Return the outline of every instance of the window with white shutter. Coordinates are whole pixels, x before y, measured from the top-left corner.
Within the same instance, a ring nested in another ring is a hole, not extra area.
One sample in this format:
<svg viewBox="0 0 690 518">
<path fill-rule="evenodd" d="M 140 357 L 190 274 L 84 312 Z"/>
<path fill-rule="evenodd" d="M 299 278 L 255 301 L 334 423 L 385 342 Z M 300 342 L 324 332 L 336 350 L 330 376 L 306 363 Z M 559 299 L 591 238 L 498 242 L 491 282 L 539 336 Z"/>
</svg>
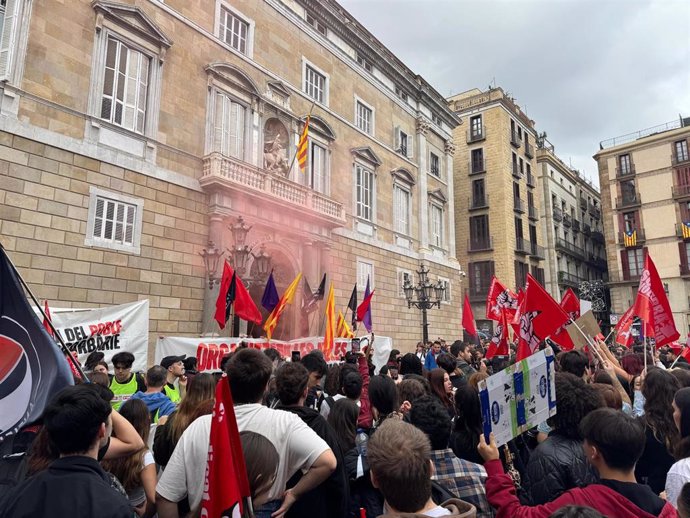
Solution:
<svg viewBox="0 0 690 518">
<path fill-rule="evenodd" d="M 410 191 L 398 185 L 394 185 L 394 231 L 404 235 L 410 235 Z"/>
<path fill-rule="evenodd" d="M 87 234 L 84 245 L 94 246 L 132 252 L 139 253 L 142 222 L 143 200 L 132 198 L 116 193 L 103 190 L 92 186 L 89 194 L 91 194 L 87 226 Z"/>
<path fill-rule="evenodd" d="M 363 260 L 357 259 L 357 284 L 358 290 L 364 291 L 366 288 L 367 280 L 369 280 L 370 291 L 374 289 L 374 268 L 373 263 Z"/>
<path fill-rule="evenodd" d="M 28 14 L 30 10 L 30 2 L 26 0 L 0 0 L 0 80 L 18 84 L 21 79 L 22 62 L 24 61 L 26 53 L 28 25 Z"/>
<path fill-rule="evenodd" d="M 213 131 L 213 151 L 219 152 L 224 155 L 240 159 L 244 159 L 245 144 L 245 126 L 246 108 L 242 105 L 223 92 L 217 91 L 215 95 L 215 107 Z"/>
<path fill-rule="evenodd" d="M 440 248 L 443 247 L 444 242 L 443 235 L 443 209 L 435 204 L 430 204 L 430 224 L 431 244 L 436 247 Z"/>
<path fill-rule="evenodd" d="M 356 207 L 357 217 L 368 221 L 372 221 L 373 209 L 374 173 L 360 165 L 356 165 Z"/>
<path fill-rule="evenodd" d="M 310 187 L 314 190 L 323 194 L 328 194 L 327 175 L 327 150 L 322 146 L 314 142 L 310 142 L 311 151 L 309 163 L 310 181 Z"/>
<path fill-rule="evenodd" d="M 365 104 L 361 100 L 356 100 L 356 107 L 355 120 L 357 127 L 363 131 L 368 134 L 373 134 L 373 109 Z"/>
<path fill-rule="evenodd" d="M 226 43 L 243 54 L 247 54 L 247 43 L 249 32 L 249 23 L 242 19 L 225 7 L 221 7 L 220 34 L 221 39 Z"/>
<path fill-rule="evenodd" d="M 312 64 L 303 59 L 303 92 L 317 102 L 327 105 L 328 103 L 328 88 L 329 80 L 327 75 Z"/>
</svg>

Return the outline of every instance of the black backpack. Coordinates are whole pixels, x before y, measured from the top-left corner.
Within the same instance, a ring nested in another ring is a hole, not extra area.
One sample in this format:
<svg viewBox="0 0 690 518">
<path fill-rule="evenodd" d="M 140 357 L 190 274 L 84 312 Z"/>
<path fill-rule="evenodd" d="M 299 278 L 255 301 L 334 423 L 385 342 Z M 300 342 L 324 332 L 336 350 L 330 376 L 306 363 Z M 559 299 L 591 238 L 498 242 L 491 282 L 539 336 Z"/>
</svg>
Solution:
<svg viewBox="0 0 690 518">
<path fill-rule="evenodd" d="M 5 438 L 0 444 L 0 500 L 9 491 L 17 485 L 24 481 L 27 475 L 28 467 L 28 460 L 30 453 L 32 444 L 37 435 L 36 430 L 25 430 Z"/>
</svg>

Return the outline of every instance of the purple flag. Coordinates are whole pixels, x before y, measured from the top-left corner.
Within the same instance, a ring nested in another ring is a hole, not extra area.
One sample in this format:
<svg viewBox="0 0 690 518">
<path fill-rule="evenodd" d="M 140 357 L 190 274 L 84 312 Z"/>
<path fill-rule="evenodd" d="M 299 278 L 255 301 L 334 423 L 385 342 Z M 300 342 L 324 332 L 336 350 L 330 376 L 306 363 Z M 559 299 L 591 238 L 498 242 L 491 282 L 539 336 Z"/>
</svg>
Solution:
<svg viewBox="0 0 690 518">
<path fill-rule="evenodd" d="M 371 309 L 371 305 L 369 305 L 362 319 L 363 324 L 369 333 L 371 333 L 372 329 Z M 370 294 L 370 286 L 369 277 L 368 277 L 365 291 L 364 296 L 364 301 L 368 298 Z"/>
<path fill-rule="evenodd" d="M 279 301 L 279 297 L 277 289 L 274 281 L 273 274 L 272 270 L 267 282 L 264 292 L 262 296 L 261 303 L 262 307 L 266 309 L 270 314 L 277 305 Z"/>
</svg>

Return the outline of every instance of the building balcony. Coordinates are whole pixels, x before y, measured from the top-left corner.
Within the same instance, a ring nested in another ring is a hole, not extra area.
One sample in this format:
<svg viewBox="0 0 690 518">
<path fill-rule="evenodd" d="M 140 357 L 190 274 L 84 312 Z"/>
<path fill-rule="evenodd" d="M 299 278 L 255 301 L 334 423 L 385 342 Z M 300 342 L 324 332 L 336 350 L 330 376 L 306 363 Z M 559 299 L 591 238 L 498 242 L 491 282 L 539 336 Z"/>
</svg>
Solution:
<svg viewBox="0 0 690 518">
<path fill-rule="evenodd" d="M 620 166 L 616 166 L 616 177 L 619 178 L 630 178 L 630 177 L 635 175 L 635 168 L 634 164 L 630 164 L 629 166 L 621 168 Z"/>
<path fill-rule="evenodd" d="M 530 187 L 536 187 L 536 177 L 530 172 L 528 172 L 526 176 L 526 182 L 529 188 Z"/>
<path fill-rule="evenodd" d="M 590 214 L 590 215 L 594 216 L 597 208 L 595 204 L 591 203 L 588 203 L 588 210 Z"/>
<path fill-rule="evenodd" d="M 608 267 L 606 259 L 599 257 L 595 257 L 593 262 L 593 266 L 597 269 L 605 273 L 608 269 Z"/>
<path fill-rule="evenodd" d="M 574 232 L 580 232 L 581 228 L 580 220 L 574 219 L 572 221 L 572 228 Z"/>
<path fill-rule="evenodd" d="M 594 242 L 597 242 L 603 244 L 605 243 L 605 239 L 603 233 L 599 231 L 593 230 L 591 233 L 591 237 Z"/>
<path fill-rule="evenodd" d="M 677 237 L 685 239 L 690 239 L 690 238 L 685 238 L 683 234 L 684 224 L 685 223 L 678 223 L 680 224 L 676 224 L 675 228 Z M 690 233 L 690 228 L 688 228 L 688 232 Z"/>
<path fill-rule="evenodd" d="M 636 246 L 645 242 L 646 240 L 645 233 L 644 229 L 639 229 L 639 228 L 635 230 L 635 244 L 630 246 Z M 618 244 L 624 246 L 625 246 L 625 241 L 626 233 L 621 231 L 622 232 L 618 232 Z"/>
<path fill-rule="evenodd" d="M 674 199 L 679 199 L 686 198 L 690 197 L 690 185 L 674 185 L 672 188 L 672 195 Z"/>
<path fill-rule="evenodd" d="M 539 214 L 538 209 L 533 205 L 529 205 L 528 203 L 528 217 L 530 220 L 537 221 L 539 218 Z"/>
<path fill-rule="evenodd" d="M 557 236 L 555 246 L 556 250 L 558 250 L 578 259 L 583 260 L 585 259 L 585 254 L 584 249 Z"/>
<path fill-rule="evenodd" d="M 320 219 L 324 223 L 333 228 L 342 226 L 346 224 L 343 205 L 323 194 L 289 180 L 282 176 L 234 158 L 224 156 L 215 152 L 203 157 L 203 175 L 199 180 L 201 187 L 212 190 L 219 187 L 238 192 L 243 196 L 252 195 L 278 210 L 283 211 L 287 210 L 302 214 L 308 218 Z"/>
<path fill-rule="evenodd" d="M 621 282 L 635 282 L 639 281 L 640 277 L 640 273 L 638 272 L 631 272 L 629 268 L 627 269 L 624 268 L 621 272 L 620 276 L 621 280 Z"/>
<path fill-rule="evenodd" d="M 513 163 L 512 166 L 512 170 L 511 172 L 513 177 L 517 179 L 521 179 L 522 177 L 522 173 L 519 168 L 517 163 Z"/>
<path fill-rule="evenodd" d="M 486 236 L 476 239 L 468 239 L 468 252 L 476 252 L 489 251 L 493 249 L 493 238 L 490 236 Z"/>
<path fill-rule="evenodd" d="M 625 209 L 629 208 L 638 207 L 641 205 L 641 198 L 638 192 L 630 195 L 616 198 L 616 209 Z"/>
<path fill-rule="evenodd" d="M 486 301 L 490 287 L 491 280 L 488 280 L 488 282 L 476 287 L 473 286 L 469 288 L 469 296 L 470 302 L 482 302 Z"/>
<path fill-rule="evenodd" d="M 516 130 L 511 130 L 510 135 L 510 144 L 517 148 L 521 147 L 522 143 L 521 137 L 519 136 L 518 135 Z"/>
<path fill-rule="evenodd" d="M 584 197 L 580 196 L 580 208 L 583 210 L 587 210 L 588 204 L 587 200 Z"/>
<path fill-rule="evenodd" d="M 525 213 L 525 205 L 524 201 L 520 198 L 516 196 L 514 196 L 514 211 L 521 214 Z"/>
<path fill-rule="evenodd" d="M 515 252 L 519 254 L 525 255 L 529 255 L 531 252 L 531 242 L 523 237 L 516 236 L 516 241 Z"/>
<path fill-rule="evenodd" d="M 563 214 L 563 220 L 562 222 L 564 227 L 568 227 L 568 228 L 572 227 L 572 220 L 571 216 L 567 214 Z"/>
<path fill-rule="evenodd" d="M 582 228 L 582 233 L 586 236 L 590 236 L 591 234 L 591 227 L 589 224 L 585 223 L 583 223 Z"/>
<path fill-rule="evenodd" d="M 525 156 L 531 159 L 535 158 L 534 157 L 534 148 L 532 145 L 527 142 L 525 142 Z"/>
<path fill-rule="evenodd" d="M 485 195 L 481 197 L 477 196 L 468 199 L 468 206 L 470 211 L 484 209 L 488 208 L 489 204 L 488 203 L 488 196 Z"/>
<path fill-rule="evenodd" d="M 578 288 L 581 280 L 580 277 L 565 271 L 558 271 L 558 281 L 559 285 L 567 286 L 575 288 Z"/>
<path fill-rule="evenodd" d="M 681 277 L 686 277 L 684 278 L 690 277 L 690 266 L 686 263 L 681 263 L 679 266 L 680 273 Z"/>
<path fill-rule="evenodd" d="M 484 159 L 479 160 L 470 160 L 468 164 L 469 175 L 481 174 L 486 172 L 486 164 Z"/>
<path fill-rule="evenodd" d="M 594 210 L 593 217 L 597 220 L 601 219 L 601 211 L 600 207 L 596 206 L 595 205 Z"/>
<path fill-rule="evenodd" d="M 553 219 L 556 221 L 561 222 L 563 219 L 563 213 L 561 209 L 559 208 L 554 207 L 553 210 Z"/>
<path fill-rule="evenodd" d="M 486 130 L 483 125 L 478 131 L 474 130 L 468 129 L 466 135 L 467 136 L 466 140 L 467 144 L 471 144 L 485 140 L 486 136 Z"/>
<path fill-rule="evenodd" d="M 531 243 L 530 251 L 530 255 L 532 258 L 541 259 L 545 259 L 545 248 L 542 246 L 535 243 Z"/>
<path fill-rule="evenodd" d="M 673 153 L 671 156 L 673 167 L 678 166 L 690 164 L 690 154 L 686 152 L 684 153 Z"/>
</svg>

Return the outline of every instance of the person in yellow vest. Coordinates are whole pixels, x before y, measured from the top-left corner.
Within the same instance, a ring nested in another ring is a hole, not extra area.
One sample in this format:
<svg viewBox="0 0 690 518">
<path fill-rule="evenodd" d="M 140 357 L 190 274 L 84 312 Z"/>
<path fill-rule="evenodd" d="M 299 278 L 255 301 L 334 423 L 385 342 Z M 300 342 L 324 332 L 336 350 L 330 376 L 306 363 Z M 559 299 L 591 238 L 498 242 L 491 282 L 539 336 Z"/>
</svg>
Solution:
<svg viewBox="0 0 690 518">
<path fill-rule="evenodd" d="M 187 381 L 185 374 L 184 362 L 186 355 L 180 356 L 167 356 L 162 359 L 160 365 L 167 370 L 166 383 L 163 388 L 163 393 L 167 395 L 174 404 L 177 406 L 185 394 Z M 177 379 L 177 386 L 174 384 Z"/>
<path fill-rule="evenodd" d="M 129 352 L 121 352 L 116 354 L 112 357 L 112 361 L 114 368 L 114 375 L 112 376 L 109 388 L 113 392 L 114 397 L 111 403 L 112 407 L 116 410 L 137 391 L 146 391 L 146 386 L 143 377 L 138 373 L 132 373 L 131 371 L 134 360 L 134 355 Z"/>
<path fill-rule="evenodd" d="M 158 423 L 160 419 L 171 414 L 176 410 L 175 406 L 164 392 L 164 388 L 166 384 L 166 371 L 162 366 L 156 365 L 146 371 L 146 388 L 145 392 L 139 391 L 132 395 L 131 399 L 140 399 L 146 404 L 151 416 L 151 423 Z"/>
</svg>

